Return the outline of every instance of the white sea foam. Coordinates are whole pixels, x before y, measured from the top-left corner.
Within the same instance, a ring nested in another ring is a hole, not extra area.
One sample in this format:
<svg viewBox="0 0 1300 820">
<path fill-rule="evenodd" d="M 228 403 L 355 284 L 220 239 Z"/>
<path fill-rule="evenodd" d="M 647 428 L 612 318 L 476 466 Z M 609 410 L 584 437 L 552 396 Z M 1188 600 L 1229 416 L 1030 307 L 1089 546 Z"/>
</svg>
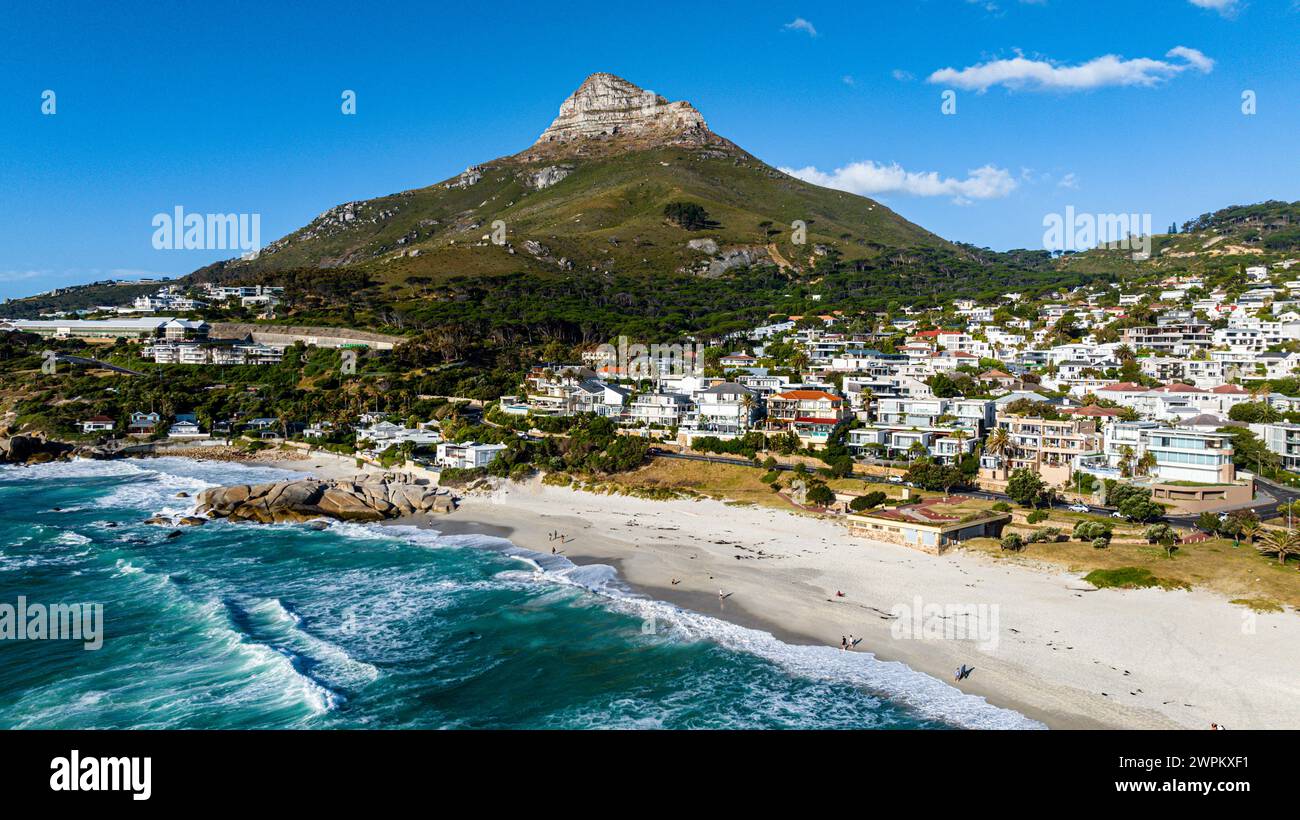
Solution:
<svg viewBox="0 0 1300 820">
<path fill-rule="evenodd" d="M 903 705 L 924 718 L 975 729 L 1042 729 L 1044 725 L 1018 713 L 989 704 L 983 697 L 965 693 L 941 681 L 912 669 L 901 662 L 881 661 L 868 651 L 845 653 L 833 647 L 786 644 L 767 632 L 748 628 L 632 593 L 613 568 L 606 565 L 576 565 L 563 556 L 544 554 L 511 545 L 503 551 L 537 568 L 537 573 L 549 581 L 576 586 L 601 597 L 611 609 L 645 620 L 653 618 L 657 629 L 667 628 L 673 636 L 686 640 L 703 640 L 768 660 L 787 672 L 807 679 L 851 684 Z"/>
<path fill-rule="evenodd" d="M 811 680 L 851 684 L 900 704 L 924 718 L 969 728 L 992 729 L 1043 729 L 1044 725 L 1016 712 L 989 704 L 982 696 L 968 694 L 899 662 L 881 661 L 868 651 L 845 653 L 834 647 L 786 644 L 765 631 L 744 627 L 643 596 L 631 590 L 613 567 L 601 564 L 577 565 L 564 556 L 542 553 L 518 547 L 506 539 L 482 535 L 441 536 L 437 531 L 406 526 L 353 525 L 372 536 L 391 534 L 426 547 L 472 546 L 493 549 L 532 566 L 533 573 L 499 573 L 497 579 L 519 582 L 540 579 L 579 588 L 600 597 L 611 609 L 643 620 L 654 618 L 658 629 L 668 629 L 670 635 L 683 640 L 710 641 L 731 650 L 746 653 L 768 660 L 790 674 Z"/>
</svg>

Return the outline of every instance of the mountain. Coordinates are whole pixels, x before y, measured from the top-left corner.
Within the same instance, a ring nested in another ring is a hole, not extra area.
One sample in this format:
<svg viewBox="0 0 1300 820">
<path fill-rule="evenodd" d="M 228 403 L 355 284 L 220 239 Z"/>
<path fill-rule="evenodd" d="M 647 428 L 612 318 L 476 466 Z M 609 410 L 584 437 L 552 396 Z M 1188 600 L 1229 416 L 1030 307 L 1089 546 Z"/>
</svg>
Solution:
<svg viewBox="0 0 1300 820">
<path fill-rule="evenodd" d="M 236 278 L 251 273 L 300 268 L 360 268 L 388 283 L 444 276 L 580 270 L 657 274 L 687 271 L 713 277 L 737 268 L 763 265 L 796 272 L 807 270 L 832 249 L 846 261 L 872 259 L 894 250 L 956 248 L 870 199 L 805 183 L 770 167 L 709 128 L 702 114 L 688 102 L 671 102 L 610 73 L 590 75 L 562 104 L 558 114 L 533 145 L 517 154 L 471 166 L 457 176 L 427 187 L 333 207 L 304 227 L 266 246 L 255 260 L 230 260 L 200 272 L 200 278 Z M 675 203 L 702 207 L 701 218 L 681 224 L 665 218 L 665 207 Z M 796 243 L 792 225 L 797 219 L 807 226 L 805 242 Z M 505 244 L 493 244 L 493 226 L 505 223 Z"/>
<path fill-rule="evenodd" d="M 1249 205 L 1234 205 L 1201 215 L 1178 226 L 1170 226 L 1171 232 L 1154 234 L 1151 239 L 1151 257 L 1149 261 L 1134 262 L 1128 250 L 1100 247 L 1062 257 L 1059 263 L 1062 270 L 1094 274 L 1107 273 L 1126 277 L 1146 273 L 1169 275 L 1184 273 L 1201 274 L 1238 269 L 1244 266 L 1266 264 L 1295 256 L 1300 250 L 1300 201 L 1292 202 L 1271 200 Z"/>
</svg>

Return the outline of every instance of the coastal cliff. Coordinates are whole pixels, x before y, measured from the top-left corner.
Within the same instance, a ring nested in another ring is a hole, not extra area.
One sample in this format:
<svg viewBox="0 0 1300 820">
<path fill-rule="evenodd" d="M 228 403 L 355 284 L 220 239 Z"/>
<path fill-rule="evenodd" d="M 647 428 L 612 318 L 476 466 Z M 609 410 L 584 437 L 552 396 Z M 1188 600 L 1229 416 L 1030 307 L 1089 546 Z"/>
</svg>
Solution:
<svg viewBox="0 0 1300 820">
<path fill-rule="evenodd" d="M 449 490 L 423 482 L 403 474 L 359 475 L 349 479 L 324 481 L 312 478 L 281 481 L 259 484 L 211 488 L 199 493 L 197 511 L 210 517 L 263 523 L 298 522 L 324 517 L 348 521 L 378 521 L 421 512 L 447 513 L 455 509 L 455 501 Z"/>
</svg>

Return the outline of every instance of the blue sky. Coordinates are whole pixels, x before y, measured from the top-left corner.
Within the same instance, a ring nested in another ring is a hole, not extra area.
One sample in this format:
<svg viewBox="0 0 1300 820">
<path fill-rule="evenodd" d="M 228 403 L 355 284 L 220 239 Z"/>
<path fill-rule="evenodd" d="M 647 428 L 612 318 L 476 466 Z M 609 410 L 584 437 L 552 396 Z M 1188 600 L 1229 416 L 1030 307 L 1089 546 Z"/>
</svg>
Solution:
<svg viewBox="0 0 1300 820">
<path fill-rule="evenodd" d="M 26 2 L 6 10 L 0 41 L 0 297 L 19 296 L 96 278 L 185 273 L 232 252 L 154 250 L 152 217 L 180 206 L 190 212 L 260 213 L 263 244 L 292 231 L 335 204 L 426 185 L 529 145 L 588 73 L 608 70 L 670 98 L 694 102 L 713 128 L 772 165 L 871 196 L 941 236 L 997 248 L 1040 247 L 1047 213 L 1151 213 L 1156 230 L 1229 204 L 1300 197 L 1300 8 L 1294 0 L 979 0 L 865 0 L 857 3 L 719 2 L 710 3 L 495 3 L 483 6 L 420 3 L 184 4 Z M 357 91 L 357 115 L 339 113 L 343 89 Z M 1257 114 L 1242 114 L 1242 93 L 1256 92 Z M 56 114 L 42 114 L 42 91 L 55 91 Z M 956 114 L 941 113 L 943 92 L 955 92 Z"/>
</svg>

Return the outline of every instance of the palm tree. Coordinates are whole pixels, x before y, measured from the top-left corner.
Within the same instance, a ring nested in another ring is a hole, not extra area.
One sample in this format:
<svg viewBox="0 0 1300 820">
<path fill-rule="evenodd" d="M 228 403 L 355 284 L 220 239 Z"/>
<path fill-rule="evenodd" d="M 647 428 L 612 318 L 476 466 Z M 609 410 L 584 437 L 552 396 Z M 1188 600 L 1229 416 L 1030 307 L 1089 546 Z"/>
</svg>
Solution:
<svg viewBox="0 0 1300 820">
<path fill-rule="evenodd" d="M 1134 469 L 1137 475 L 1147 475 L 1153 467 L 1155 467 L 1157 462 L 1155 454 L 1147 450 L 1137 461 Z"/>
<path fill-rule="evenodd" d="M 1288 556 L 1300 554 L 1300 534 L 1291 531 L 1279 529 L 1273 529 L 1266 532 L 1261 543 L 1256 546 L 1262 554 L 1276 554 L 1279 564 L 1285 564 Z"/>
<path fill-rule="evenodd" d="M 955 428 L 949 435 L 956 443 L 956 452 L 953 458 L 953 464 L 960 465 L 964 455 L 963 443 L 970 435 L 967 431 L 961 428 Z"/>
<path fill-rule="evenodd" d="M 984 448 L 985 452 L 991 455 L 1000 456 L 1006 455 L 1010 451 L 1012 443 L 1007 429 L 1003 427 L 998 427 L 991 431 L 987 438 Z"/>
<path fill-rule="evenodd" d="M 1240 537 L 1250 542 L 1256 541 L 1263 529 L 1260 523 L 1256 521 L 1246 520 L 1240 527 L 1238 532 Z"/>
<path fill-rule="evenodd" d="M 740 403 L 744 411 L 744 417 L 741 424 L 742 428 L 747 429 L 753 417 L 753 412 L 756 402 L 754 397 L 751 393 L 747 393 L 741 396 Z"/>
<path fill-rule="evenodd" d="M 1134 452 L 1132 447 L 1128 445 L 1121 446 L 1121 457 L 1119 463 L 1119 467 L 1121 472 L 1121 476 L 1126 477 L 1132 476 L 1134 459 Z"/>
</svg>

